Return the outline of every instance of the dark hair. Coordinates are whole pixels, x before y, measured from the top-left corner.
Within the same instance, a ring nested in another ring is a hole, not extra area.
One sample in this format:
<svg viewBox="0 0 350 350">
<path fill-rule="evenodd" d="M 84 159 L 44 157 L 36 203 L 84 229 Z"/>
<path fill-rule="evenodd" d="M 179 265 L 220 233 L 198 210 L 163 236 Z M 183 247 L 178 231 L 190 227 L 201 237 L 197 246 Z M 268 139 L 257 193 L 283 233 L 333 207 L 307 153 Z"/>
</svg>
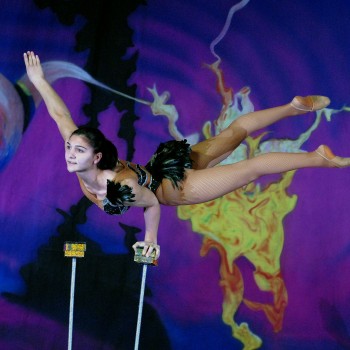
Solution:
<svg viewBox="0 0 350 350">
<path fill-rule="evenodd" d="M 110 169 L 112 170 L 115 168 L 118 161 L 118 153 L 116 148 L 114 144 L 104 136 L 104 134 L 98 129 L 92 127 L 82 126 L 75 130 L 71 135 L 76 135 L 83 136 L 87 139 L 89 143 L 93 148 L 95 154 L 101 152 L 102 156 L 101 160 L 97 163 L 97 167 L 102 170 Z"/>
</svg>

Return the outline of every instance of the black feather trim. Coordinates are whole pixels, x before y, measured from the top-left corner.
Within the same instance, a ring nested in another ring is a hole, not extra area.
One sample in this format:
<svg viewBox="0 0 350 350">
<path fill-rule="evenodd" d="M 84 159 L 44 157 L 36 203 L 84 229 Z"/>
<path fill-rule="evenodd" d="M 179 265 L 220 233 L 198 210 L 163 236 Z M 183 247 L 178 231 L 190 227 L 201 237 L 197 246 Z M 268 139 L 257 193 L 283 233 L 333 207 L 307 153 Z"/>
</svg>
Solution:
<svg viewBox="0 0 350 350">
<path fill-rule="evenodd" d="M 165 178 L 171 180 L 173 186 L 178 189 L 182 180 L 185 178 L 185 169 L 189 169 L 192 168 L 192 161 L 190 157 L 191 148 L 186 139 L 185 140 L 179 141 L 172 140 L 159 145 L 156 152 L 146 166 L 146 168 L 152 175 L 152 176 L 156 181 L 161 182 Z"/>
<path fill-rule="evenodd" d="M 107 181 L 107 193 L 106 198 L 114 205 L 122 205 L 126 202 L 133 202 L 136 200 L 132 199 L 136 196 L 132 193 L 132 188 L 126 185 L 120 186 L 122 185 L 118 182 L 116 183 L 112 181 L 108 180 Z"/>
</svg>

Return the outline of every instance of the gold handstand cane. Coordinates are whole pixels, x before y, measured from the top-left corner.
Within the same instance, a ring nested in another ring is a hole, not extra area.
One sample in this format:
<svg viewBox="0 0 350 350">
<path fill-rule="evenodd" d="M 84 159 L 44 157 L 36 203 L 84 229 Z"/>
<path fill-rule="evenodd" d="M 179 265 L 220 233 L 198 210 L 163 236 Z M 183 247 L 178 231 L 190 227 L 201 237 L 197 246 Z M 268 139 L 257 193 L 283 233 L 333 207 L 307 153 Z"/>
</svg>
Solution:
<svg viewBox="0 0 350 350">
<path fill-rule="evenodd" d="M 148 265 L 157 266 L 158 263 L 156 259 L 155 261 L 155 256 L 156 252 L 154 250 L 149 257 L 144 256 L 142 255 L 143 247 L 138 247 L 135 252 L 134 261 L 140 264 L 143 264 L 142 276 L 140 293 L 138 313 L 137 324 L 136 334 L 135 341 L 134 350 L 138 350 L 139 346 L 139 342 L 142 316 L 143 305 L 145 286 L 147 270 Z"/>
<path fill-rule="evenodd" d="M 72 349 L 73 325 L 74 298 L 75 286 L 76 264 L 76 258 L 80 258 L 84 257 L 86 249 L 86 242 L 65 242 L 64 247 L 64 256 L 72 258 L 72 264 L 71 283 L 70 298 L 69 321 L 68 344 L 68 350 Z"/>
</svg>

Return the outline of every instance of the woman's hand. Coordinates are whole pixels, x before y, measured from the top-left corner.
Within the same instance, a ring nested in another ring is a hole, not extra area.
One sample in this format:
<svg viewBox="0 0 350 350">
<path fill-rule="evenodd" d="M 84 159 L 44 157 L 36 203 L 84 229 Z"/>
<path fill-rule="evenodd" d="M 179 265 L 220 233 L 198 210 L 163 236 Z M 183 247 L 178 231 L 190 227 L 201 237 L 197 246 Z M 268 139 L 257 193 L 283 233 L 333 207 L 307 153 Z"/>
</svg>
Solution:
<svg viewBox="0 0 350 350">
<path fill-rule="evenodd" d="M 43 99 L 50 115 L 57 124 L 59 130 L 64 140 L 66 141 L 77 127 L 72 119 L 69 111 L 64 102 L 52 87 L 46 79 L 40 62 L 39 56 L 35 55 L 33 51 L 24 52 L 24 61 L 29 79 Z"/>
<path fill-rule="evenodd" d="M 44 79 L 44 73 L 42 67 L 40 63 L 39 55 L 35 55 L 33 51 L 29 51 L 26 53 L 24 53 L 24 60 L 28 77 L 33 84 L 34 84 Z"/>
<path fill-rule="evenodd" d="M 143 250 L 142 255 L 148 257 L 154 252 L 155 256 L 155 260 L 159 260 L 158 259 L 160 255 L 160 246 L 157 244 L 152 242 L 142 241 L 138 241 L 132 246 L 136 254 L 136 249 L 139 247 L 143 247 Z"/>
<path fill-rule="evenodd" d="M 132 202 L 126 202 L 125 205 L 144 207 L 145 231 L 144 241 L 141 241 L 134 244 L 133 247 L 136 253 L 136 248 L 140 247 L 144 248 L 143 249 L 142 255 L 149 257 L 155 250 L 155 259 L 158 259 L 160 254 L 160 248 L 157 244 L 157 239 L 158 229 L 160 218 L 160 205 L 158 200 L 154 193 L 148 189 L 139 185 L 136 179 L 132 178 L 128 178 L 121 181 L 121 185 L 125 185 L 130 187 L 134 196 Z"/>
</svg>

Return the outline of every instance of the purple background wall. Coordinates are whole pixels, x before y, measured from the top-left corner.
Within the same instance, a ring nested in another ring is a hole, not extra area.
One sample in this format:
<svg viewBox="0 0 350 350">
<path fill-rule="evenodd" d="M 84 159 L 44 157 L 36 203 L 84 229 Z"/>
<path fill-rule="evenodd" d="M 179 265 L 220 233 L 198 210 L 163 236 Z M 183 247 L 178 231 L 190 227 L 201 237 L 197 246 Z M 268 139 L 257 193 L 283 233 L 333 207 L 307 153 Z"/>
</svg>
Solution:
<svg viewBox="0 0 350 350">
<path fill-rule="evenodd" d="M 1 194 L 0 205 L 1 234 L 0 247 L 0 349 L 61 349 L 65 347 L 67 328 L 70 262 L 63 258 L 60 239 L 86 239 L 92 248 L 87 258 L 78 262 L 76 330 L 74 349 L 132 349 L 139 283 L 139 268 L 134 266 L 128 240 L 143 238 L 142 210 L 134 208 L 121 218 L 107 216 L 97 208 L 83 203 L 86 219 L 71 208 L 83 198 L 75 176 L 66 174 L 63 144 L 44 106 L 40 105 L 30 116 L 18 148 L 13 156 L 3 161 L 0 173 Z M 264 315 L 242 306 L 235 316 L 237 322 L 245 322 L 263 341 L 262 349 L 346 349 L 350 347 L 349 218 L 349 170 L 307 169 L 297 172 L 288 191 L 298 197 L 297 205 L 284 221 L 285 240 L 281 260 L 281 269 L 288 291 L 288 301 L 282 331 L 275 333 Z M 334 110 L 350 103 L 349 77 L 350 33 L 348 27 L 350 7 L 341 0 L 312 2 L 285 0 L 252 1 L 234 15 L 226 35 L 215 49 L 221 58 L 226 84 L 236 92 L 244 86 L 251 87 L 251 100 L 257 110 L 289 102 L 294 95 L 319 94 L 330 96 Z M 215 76 L 202 65 L 216 61 L 208 47 L 221 31 L 233 1 L 171 1 L 150 0 L 132 9 L 127 17 L 133 46 L 123 57 L 127 59 L 137 52 L 135 66 L 125 84 L 135 84 L 135 97 L 152 100 L 147 88 L 156 84 L 159 93 L 168 90 L 179 113 L 178 128 L 186 135 L 201 131 L 203 124 L 218 117 L 223 103 L 215 89 Z M 219 283 L 219 259 L 215 250 L 203 259 L 199 253 L 203 237 L 192 231 L 190 222 L 178 219 L 176 208 L 163 207 L 159 238 L 162 254 L 159 267 L 149 270 L 144 333 L 151 349 L 242 349 L 242 343 L 232 337 L 230 328 L 221 321 L 222 292 Z M 101 2 L 96 15 L 100 27 L 89 48 L 76 43 L 90 33 L 86 26 L 91 19 L 84 7 L 95 2 L 75 2 L 80 14 L 65 22 L 64 11 L 40 8 L 32 1 L 1 1 L 0 71 L 7 80 L 14 83 L 25 73 L 21 54 L 28 49 L 39 52 L 42 61 L 59 60 L 70 62 L 88 70 L 99 79 L 99 67 L 108 65 L 113 53 L 101 45 L 102 34 L 119 23 L 109 12 L 109 1 Z M 135 103 L 133 114 L 138 117 L 124 138 L 117 137 L 126 108 L 116 101 L 97 113 L 101 129 L 116 143 L 122 159 L 128 157 L 141 164 L 146 163 L 159 143 L 170 138 L 165 118 L 153 116 L 148 106 Z M 350 129 L 349 112 L 344 110 L 333 116 L 330 124 L 324 119 L 302 149 L 312 150 L 324 142 L 341 155 L 350 155 L 348 136 Z M 68 78 L 56 81 L 55 86 L 79 123 L 87 122 L 84 107 L 93 100 L 90 88 L 80 80 Z M 315 115 L 309 114 L 304 117 L 288 119 L 269 128 L 272 138 L 296 138 L 312 124 Z M 246 293 L 258 297 L 259 293 L 252 278 L 253 267 L 242 257 L 238 262 L 244 276 Z M 2 106 L 0 124 L 4 129 L 9 117 Z M 0 145 L 3 156 L 12 145 L 3 139 Z M 11 98 L 7 89 L 0 92 L 3 101 Z M 112 74 L 119 75 L 114 66 Z"/>
</svg>

